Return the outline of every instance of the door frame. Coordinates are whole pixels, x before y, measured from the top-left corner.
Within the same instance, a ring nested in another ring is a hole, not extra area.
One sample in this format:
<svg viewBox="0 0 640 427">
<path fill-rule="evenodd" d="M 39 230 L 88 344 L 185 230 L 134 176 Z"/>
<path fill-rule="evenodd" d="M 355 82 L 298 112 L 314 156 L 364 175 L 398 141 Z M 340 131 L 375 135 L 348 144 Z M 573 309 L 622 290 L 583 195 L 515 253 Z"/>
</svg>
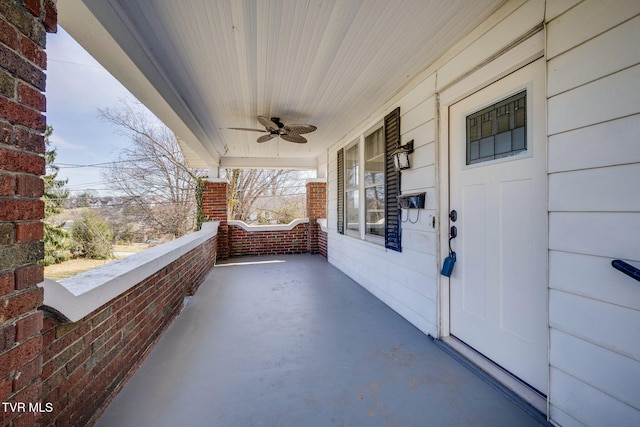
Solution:
<svg viewBox="0 0 640 427">
<path fill-rule="evenodd" d="M 449 193 L 450 177 L 449 154 L 450 137 L 449 108 L 459 101 L 473 94 L 530 63 L 544 57 L 545 47 L 544 29 L 493 59 L 474 71 L 461 77 L 446 87 L 439 90 L 437 97 L 437 120 L 438 124 L 436 150 L 436 175 L 438 195 L 438 238 L 437 257 L 440 266 L 449 251 L 448 241 L 450 200 Z M 438 274 L 438 337 L 454 349 L 522 398 L 544 414 L 548 413 L 548 400 L 534 391 L 507 372 L 451 335 L 450 326 L 450 279 Z M 546 120 L 544 125 L 546 130 Z"/>
</svg>

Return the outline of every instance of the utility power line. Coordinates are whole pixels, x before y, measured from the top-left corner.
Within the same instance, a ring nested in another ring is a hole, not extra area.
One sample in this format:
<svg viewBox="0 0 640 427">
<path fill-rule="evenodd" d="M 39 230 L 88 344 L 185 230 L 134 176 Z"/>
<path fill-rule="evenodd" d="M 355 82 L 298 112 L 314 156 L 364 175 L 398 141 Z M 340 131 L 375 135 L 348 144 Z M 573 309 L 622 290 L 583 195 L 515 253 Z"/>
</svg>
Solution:
<svg viewBox="0 0 640 427">
<path fill-rule="evenodd" d="M 128 160 L 124 160 L 108 162 L 95 163 L 91 164 L 80 164 L 60 163 L 56 163 L 56 166 L 60 168 L 83 168 L 100 167 L 104 167 L 124 163 L 140 162 L 147 159 L 132 159 Z"/>
<path fill-rule="evenodd" d="M 74 62 L 61 60 L 48 58 L 47 61 L 49 61 L 61 63 L 71 65 L 93 68 L 100 70 L 104 70 L 104 68 L 98 65 L 89 64 L 85 64 Z"/>
</svg>

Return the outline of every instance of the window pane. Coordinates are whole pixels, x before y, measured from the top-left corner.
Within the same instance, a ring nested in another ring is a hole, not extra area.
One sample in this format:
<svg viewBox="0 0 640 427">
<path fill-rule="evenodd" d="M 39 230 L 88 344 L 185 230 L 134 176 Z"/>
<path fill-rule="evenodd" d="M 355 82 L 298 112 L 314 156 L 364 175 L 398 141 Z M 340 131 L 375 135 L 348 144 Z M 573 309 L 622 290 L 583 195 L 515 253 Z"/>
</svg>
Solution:
<svg viewBox="0 0 640 427">
<path fill-rule="evenodd" d="M 383 130 L 381 127 L 380 129 L 369 135 L 365 139 L 365 186 L 375 185 L 384 183 L 384 167 L 385 167 Z"/>
<path fill-rule="evenodd" d="M 366 207 L 366 233 L 380 236 L 384 236 L 385 232 L 385 213 L 384 208 L 385 204 L 384 195 L 384 186 L 378 186 L 374 187 L 368 188 L 365 191 Z"/>
<path fill-rule="evenodd" d="M 379 236 L 385 236 L 385 193 L 384 189 L 385 169 L 385 158 L 384 137 L 383 128 L 379 128 L 365 138 L 365 179 L 364 183 L 365 189 L 365 211 L 366 233 Z"/>
<path fill-rule="evenodd" d="M 367 160 L 372 159 L 384 154 L 384 147 L 383 128 L 380 128 L 365 138 L 365 157 Z"/>
<path fill-rule="evenodd" d="M 481 140 L 480 141 L 480 158 L 493 157 L 494 153 L 494 138 L 492 137 L 488 137 Z"/>
<path fill-rule="evenodd" d="M 514 155 L 527 150 L 526 136 L 526 91 L 523 91 L 504 100 L 466 117 L 466 165 Z"/>
<path fill-rule="evenodd" d="M 511 145 L 511 132 L 504 132 L 497 135 L 495 141 L 495 151 L 496 155 L 510 152 L 512 150 Z"/>
<path fill-rule="evenodd" d="M 526 139 L 525 130 L 524 126 L 516 129 L 515 128 L 512 132 L 513 146 L 513 150 L 522 150 L 526 149 Z"/>
<path fill-rule="evenodd" d="M 347 230 L 359 231 L 359 187 L 359 145 L 355 144 L 346 149 L 345 156 L 345 217 Z"/>
<path fill-rule="evenodd" d="M 467 154 L 468 164 L 473 162 L 480 158 L 479 147 L 479 141 L 477 140 L 468 144 Z"/>
<path fill-rule="evenodd" d="M 350 189 L 357 188 L 358 184 L 358 146 L 357 144 L 347 149 L 346 154 L 345 168 L 346 174 L 346 187 Z"/>
<path fill-rule="evenodd" d="M 359 204 L 358 189 L 353 191 L 347 191 L 345 195 L 346 207 L 346 213 L 347 229 L 357 231 L 359 230 Z"/>
</svg>

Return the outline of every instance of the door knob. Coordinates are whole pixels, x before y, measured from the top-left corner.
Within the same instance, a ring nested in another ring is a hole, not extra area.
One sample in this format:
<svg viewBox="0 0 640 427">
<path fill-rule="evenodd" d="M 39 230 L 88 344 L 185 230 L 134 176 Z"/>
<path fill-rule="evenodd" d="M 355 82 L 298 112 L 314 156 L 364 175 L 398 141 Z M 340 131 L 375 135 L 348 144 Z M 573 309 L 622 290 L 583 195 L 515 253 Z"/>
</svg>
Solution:
<svg viewBox="0 0 640 427">
<path fill-rule="evenodd" d="M 452 210 L 450 213 L 449 217 L 452 222 L 456 222 L 457 220 L 457 212 L 456 210 Z"/>
<path fill-rule="evenodd" d="M 449 249 L 449 255 L 445 258 L 441 272 L 442 275 L 448 277 L 452 275 L 453 270 L 456 260 L 456 253 L 452 250 L 451 245 L 451 240 L 457 237 L 457 226 L 450 226 Z M 455 222 L 455 210 L 450 213 L 450 219 Z"/>
</svg>

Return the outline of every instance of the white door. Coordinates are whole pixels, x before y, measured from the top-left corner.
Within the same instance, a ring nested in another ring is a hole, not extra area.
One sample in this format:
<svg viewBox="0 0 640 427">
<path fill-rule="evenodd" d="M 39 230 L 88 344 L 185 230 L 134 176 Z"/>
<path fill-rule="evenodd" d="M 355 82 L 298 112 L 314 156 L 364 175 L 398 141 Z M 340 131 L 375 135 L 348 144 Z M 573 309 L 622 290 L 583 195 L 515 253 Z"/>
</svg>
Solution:
<svg viewBox="0 0 640 427">
<path fill-rule="evenodd" d="M 449 225 L 457 227 L 458 237 L 452 240 L 452 248 L 457 254 L 457 261 L 450 280 L 450 330 L 453 335 L 542 393 L 547 394 L 547 250 L 546 153 L 544 63 L 541 59 L 509 75 L 451 106 L 449 111 L 450 125 L 450 210 L 457 210 L 457 220 Z"/>
</svg>

